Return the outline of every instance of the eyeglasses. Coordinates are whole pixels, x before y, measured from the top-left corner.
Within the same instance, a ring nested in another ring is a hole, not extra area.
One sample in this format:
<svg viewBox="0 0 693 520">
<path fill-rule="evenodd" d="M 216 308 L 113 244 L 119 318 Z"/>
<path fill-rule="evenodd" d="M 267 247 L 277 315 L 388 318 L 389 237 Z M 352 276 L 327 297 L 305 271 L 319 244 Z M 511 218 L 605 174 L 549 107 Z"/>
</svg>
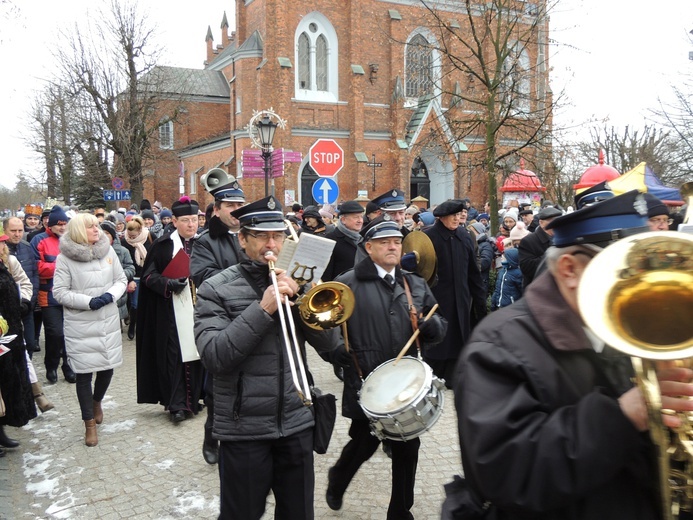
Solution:
<svg viewBox="0 0 693 520">
<path fill-rule="evenodd" d="M 262 232 L 256 233 L 256 234 L 246 231 L 246 234 L 252 237 L 261 242 L 269 242 L 271 239 L 278 243 L 283 243 L 287 236 L 283 233 L 271 233 L 273 234 Z"/>
<path fill-rule="evenodd" d="M 198 222 L 198 217 L 192 217 L 188 218 L 184 217 L 179 217 L 181 218 L 177 218 L 177 221 L 184 225 L 193 224 L 197 224 Z"/>
<path fill-rule="evenodd" d="M 650 223 L 658 225 L 661 224 L 671 225 L 673 223 L 673 219 L 669 218 L 663 218 L 653 217 L 648 219 Z"/>
</svg>

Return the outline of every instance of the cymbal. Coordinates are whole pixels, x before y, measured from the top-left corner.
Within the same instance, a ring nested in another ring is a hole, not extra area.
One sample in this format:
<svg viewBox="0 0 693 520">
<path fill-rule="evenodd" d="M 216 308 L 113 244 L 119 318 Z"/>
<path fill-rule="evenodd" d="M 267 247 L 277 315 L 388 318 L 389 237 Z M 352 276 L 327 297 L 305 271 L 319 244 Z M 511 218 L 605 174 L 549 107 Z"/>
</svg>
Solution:
<svg viewBox="0 0 693 520">
<path fill-rule="evenodd" d="M 414 252 L 416 256 L 417 263 L 415 272 L 425 279 L 430 286 L 433 282 L 436 276 L 437 270 L 437 258 L 433 244 L 429 237 L 422 231 L 411 231 L 404 239 L 402 245 L 402 254 Z"/>
</svg>

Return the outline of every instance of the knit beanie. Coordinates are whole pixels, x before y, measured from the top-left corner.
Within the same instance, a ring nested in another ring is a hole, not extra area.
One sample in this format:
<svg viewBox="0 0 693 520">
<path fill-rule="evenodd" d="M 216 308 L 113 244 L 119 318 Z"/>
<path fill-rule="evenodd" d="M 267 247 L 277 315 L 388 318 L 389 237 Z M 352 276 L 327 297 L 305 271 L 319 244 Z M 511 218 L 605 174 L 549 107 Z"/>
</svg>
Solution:
<svg viewBox="0 0 693 520">
<path fill-rule="evenodd" d="M 148 209 L 141 212 L 141 217 L 144 219 L 150 219 L 155 220 L 155 217 L 153 211 L 150 209 Z"/>
<path fill-rule="evenodd" d="M 61 222 L 66 223 L 70 220 L 67 215 L 61 206 L 56 205 L 50 210 L 48 224 L 48 228 L 59 224 Z"/>
<path fill-rule="evenodd" d="M 511 241 L 516 240 L 520 240 L 527 236 L 529 232 L 526 228 L 524 222 L 520 221 L 514 226 L 510 232 L 509 237 Z"/>
<path fill-rule="evenodd" d="M 110 234 L 115 242 L 116 239 L 117 241 L 116 235 L 117 237 L 116 229 L 114 225 L 109 221 L 105 221 L 100 224 L 101 229 L 105 232 Z"/>
</svg>

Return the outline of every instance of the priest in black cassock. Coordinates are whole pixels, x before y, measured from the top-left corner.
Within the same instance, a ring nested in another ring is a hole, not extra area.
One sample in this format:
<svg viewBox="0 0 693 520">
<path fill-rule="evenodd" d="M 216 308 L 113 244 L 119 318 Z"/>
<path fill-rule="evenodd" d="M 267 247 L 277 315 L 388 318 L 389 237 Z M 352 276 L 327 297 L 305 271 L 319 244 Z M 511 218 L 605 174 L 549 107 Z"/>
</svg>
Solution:
<svg viewBox="0 0 693 520">
<path fill-rule="evenodd" d="M 198 412 L 203 380 L 201 361 L 197 360 L 183 361 L 197 355 L 193 336 L 193 309 L 189 291 L 189 260 L 195 235 L 198 228 L 198 203 L 184 196 L 172 205 L 172 222 L 175 229 L 163 235 L 154 242 L 144 264 L 139 293 L 136 337 L 137 361 L 137 403 L 162 404 L 169 413 L 172 421 L 177 423 Z"/>
</svg>

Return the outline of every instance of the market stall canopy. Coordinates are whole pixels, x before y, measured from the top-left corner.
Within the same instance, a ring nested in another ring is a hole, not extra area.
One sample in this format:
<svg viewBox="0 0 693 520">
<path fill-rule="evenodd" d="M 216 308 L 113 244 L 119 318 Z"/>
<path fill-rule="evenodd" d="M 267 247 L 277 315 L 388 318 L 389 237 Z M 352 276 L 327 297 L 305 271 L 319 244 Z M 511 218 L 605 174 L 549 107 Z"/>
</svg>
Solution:
<svg viewBox="0 0 693 520">
<path fill-rule="evenodd" d="M 599 153 L 598 164 L 591 166 L 585 170 L 578 183 L 573 186 L 573 187 L 577 194 L 581 193 L 582 191 L 605 181 L 611 181 L 618 178 L 620 174 L 616 169 L 611 166 L 605 164 L 604 150 L 600 150 Z"/>
<path fill-rule="evenodd" d="M 501 188 L 501 192 L 542 192 L 546 191 L 546 188 L 542 186 L 540 181 L 534 172 L 524 169 L 524 159 L 520 159 L 520 169 L 510 175 L 506 180 Z"/>
<path fill-rule="evenodd" d="M 672 206 L 682 205 L 684 202 L 678 189 L 665 186 L 651 169 L 645 162 L 642 162 L 633 169 L 625 173 L 617 179 L 609 181 L 609 185 L 616 195 L 619 195 L 637 188 L 640 192 L 647 192 L 657 197 L 666 204 Z"/>
</svg>

